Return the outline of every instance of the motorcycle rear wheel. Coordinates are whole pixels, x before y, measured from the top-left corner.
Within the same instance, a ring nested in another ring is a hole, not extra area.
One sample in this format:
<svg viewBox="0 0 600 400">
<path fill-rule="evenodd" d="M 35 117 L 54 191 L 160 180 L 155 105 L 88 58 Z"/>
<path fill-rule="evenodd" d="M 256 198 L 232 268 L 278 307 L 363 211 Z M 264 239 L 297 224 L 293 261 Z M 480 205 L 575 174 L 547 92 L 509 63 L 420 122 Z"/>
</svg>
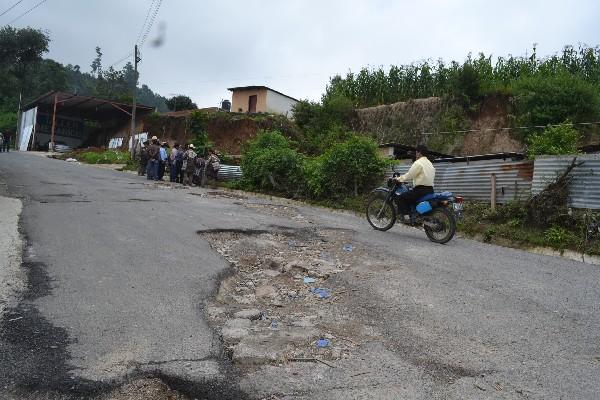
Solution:
<svg viewBox="0 0 600 400">
<path fill-rule="evenodd" d="M 381 231 L 387 231 L 396 223 L 396 211 L 394 206 L 390 202 L 386 202 L 386 196 L 374 196 L 368 203 L 366 207 L 366 216 L 369 223 L 374 229 Z"/>
<path fill-rule="evenodd" d="M 424 229 L 427 236 L 432 242 L 444 244 L 451 240 L 454 236 L 456 231 L 456 221 L 453 213 L 446 208 L 439 207 L 434 209 L 430 214 L 423 218 L 424 222 Z M 431 223 L 435 224 L 435 228 L 426 224 Z"/>
</svg>

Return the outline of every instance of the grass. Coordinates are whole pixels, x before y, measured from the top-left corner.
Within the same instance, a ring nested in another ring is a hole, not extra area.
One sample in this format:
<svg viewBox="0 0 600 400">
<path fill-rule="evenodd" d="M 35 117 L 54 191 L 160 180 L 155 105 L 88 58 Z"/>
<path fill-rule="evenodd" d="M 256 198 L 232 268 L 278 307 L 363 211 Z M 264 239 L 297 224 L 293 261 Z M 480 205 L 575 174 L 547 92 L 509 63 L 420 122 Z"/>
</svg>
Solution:
<svg viewBox="0 0 600 400">
<path fill-rule="evenodd" d="M 132 162 L 129 152 L 118 150 L 94 148 L 90 148 L 86 149 L 80 149 L 59 155 L 59 158 L 63 159 L 72 158 L 76 159 L 81 162 L 89 164 L 131 164 Z"/>
<path fill-rule="evenodd" d="M 523 214 L 523 209 L 516 203 L 501 205 L 494 212 L 487 204 L 477 203 L 466 203 L 462 219 L 458 225 L 458 231 L 469 237 L 483 242 L 524 249 L 529 249 L 537 247 L 548 247 L 561 252 L 568 250 L 594 255 L 600 255 L 600 237 L 588 242 L 585 239 L 584 228 L 582 224 L 572 224 L 554 225 L 548 228 L 539 228 L 526 223 Z"/>
</svg>

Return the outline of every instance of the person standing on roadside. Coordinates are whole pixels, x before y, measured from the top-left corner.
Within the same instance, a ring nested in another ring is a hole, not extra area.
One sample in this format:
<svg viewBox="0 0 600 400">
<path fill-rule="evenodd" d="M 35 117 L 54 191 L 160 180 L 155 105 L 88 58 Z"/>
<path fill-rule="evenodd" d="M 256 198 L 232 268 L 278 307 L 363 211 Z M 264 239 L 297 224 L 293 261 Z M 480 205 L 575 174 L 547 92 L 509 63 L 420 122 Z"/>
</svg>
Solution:
<svg viewBox="0 0 600 400">
<path fill-rule="evenodd" d="M 2 133 L 0 131 L 0 152 L 3 152 L 4 150 L 4 137 Z"/>
<path fill-rule="evenodd" d="M 148 147 L 148 154 L 147 177 L 148 180 L 158 180 L 158 173 L 160 154 L 160 150 L 158 138 L 154 135 L 151 140 L 151 144 Z"/>
<path fill-rule="evenodd" d="M 209 155 L 206 161 L 206 176 L 211 179 L 215 181 L 215 185 L 218 178 L 218 172 L 220 168 L 220 160 L 215 150 L 209 148 Z"/>
<path fill-rule="evenodd" d="M 195 163 L 197 155 L 194 150 L 195 148 L 194 144 L 189 144 L 188 149 L 185 153 L 183 157 L 183 166 L 182 171 L 184 175 L 183 178 L 183 185 L 188 185 L 193 186 L 193 176 L 195 169 Z"/>
<path fill-rule="evenodd" d="M 167 153 L 168 146 L 167 142 L 163 142 L 159 149 L 159 165 L 158 180 L 163 180 L 164 175 L 166 167 L 166 164 L 168 160 L 168 151 Z"/>
<path fill-rule="evenodd" d="M 169 156 L 170 172 L 170 182 L 177 182 L 178 173 L 177 162 L 177 157 L 180 150 L 179 148 L 179 144 L 178 143 L 174 143 L 173 147 Z"/>
<path fill-rule="evenodd" d="M 146 175 L 146 171 L 148 162 L 148 153 L 149 141 L 147 140 L 142 143 L 144 144 L 143 145 L 139 153 L 139 161 L 138 176 L 142 176 Z"/>
</svg>

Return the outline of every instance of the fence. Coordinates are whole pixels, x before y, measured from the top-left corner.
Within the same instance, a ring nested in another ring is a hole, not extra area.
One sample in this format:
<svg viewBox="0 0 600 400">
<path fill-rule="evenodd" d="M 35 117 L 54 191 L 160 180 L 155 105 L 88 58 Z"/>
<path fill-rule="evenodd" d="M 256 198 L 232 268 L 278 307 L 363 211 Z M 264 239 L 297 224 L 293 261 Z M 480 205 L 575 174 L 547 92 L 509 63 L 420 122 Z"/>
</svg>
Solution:
<svg viewBox="0 0 600 400">
<path fill-rule="evenodd" d="M 489 160 L 450 163 L 452 162 L 435 163 L 436 175 L 434 184 L 436 191 L 450 191 L 468 200 L 483 201 L 490 201 L 492 186 L 492 174 L 496 175 L 496 202 L 500 204 L 526 197 L 530 195 L 533 172 L 533 161 L 515 161 L 508 159 Z M 394 172 L 404 173 L 408 172 L 408 165 L 394 167 Z"/>
<path fill-rule="evenodd" d="M 562 172 L 570 163 L 574 157 L 583 162 L 581 166 L 574 169 L 570 190 L 569 206 L 576 208 L 600 209 L 600 154 L 587 154 L 585 155 L 559 156 L 543 156 L 536 158 L 535 162 L 526 160 L 518 161 L 500 159 L 453 163 L 449 162 L 435 163 L 436 175 L 434 184 L 437 191 L 450 191 L 469 200 L 490 202 L 491 198 L 492 182 L 491 175 L 496 174 L 496 202 L 502 204 L 518 199 L 523 199 L 540 192 Z M 241 179 L 242 173 L 239 166 L 221 165 L 219 172 L 219 180 L 228 180 Z M 410 165 L 399 165 L 394 167 L 393 172 L 406 173 Z M 386 178 L 391 177 L 392 171 L 388 171 Z"/>
<path fill-rule="evenodd" d="M 581 166 L 575 168 L 572 173 L 572 178 L 570 186 L 570 190 L 569 205 L 574 208 L 600 209 L 600 154 L 581 154 L 583 155 L 560 156 L 544 156 L 536 158 L 532 186 L 532 193 L 536 194 L 543 190 L 549 183 L 555 180 L 557 176 L 567 168 L 576 156 L 578 162 L 584 162 Z"/>
</svg>

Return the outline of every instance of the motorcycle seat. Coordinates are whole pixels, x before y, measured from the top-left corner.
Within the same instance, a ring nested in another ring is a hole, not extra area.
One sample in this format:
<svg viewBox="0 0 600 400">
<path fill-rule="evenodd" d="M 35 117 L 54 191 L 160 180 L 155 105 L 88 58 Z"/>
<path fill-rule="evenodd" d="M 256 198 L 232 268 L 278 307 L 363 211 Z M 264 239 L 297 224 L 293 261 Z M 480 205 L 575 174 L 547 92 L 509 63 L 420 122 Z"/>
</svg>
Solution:
<svg viewBox="0 0 600 400">
<path fill-rule="evenodd" d="M 446 191 L 442 192 L 437 192 L 425 195 L 417 201 L 420 202 L 432 200 L 444 200 L 449 198 L 453 196 L 454 195 L 450 192 Z"/>
</svg>

